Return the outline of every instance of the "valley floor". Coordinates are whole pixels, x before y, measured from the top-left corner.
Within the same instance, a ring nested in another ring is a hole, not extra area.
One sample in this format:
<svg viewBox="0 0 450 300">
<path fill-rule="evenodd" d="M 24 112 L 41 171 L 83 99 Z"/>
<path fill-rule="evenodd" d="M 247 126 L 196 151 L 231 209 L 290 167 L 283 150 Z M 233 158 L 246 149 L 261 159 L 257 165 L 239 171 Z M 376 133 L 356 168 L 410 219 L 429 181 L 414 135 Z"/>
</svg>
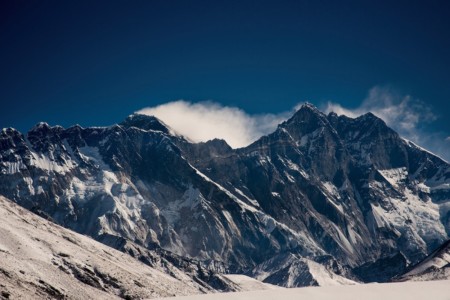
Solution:
<svg viewBox="0 0 450 300">
<path fill-rule="evenodd" d="M 186 300 L 276 300 L 280 299 L 284 300 L 296 300 L 300 299 L 315 300 L 323 300 L 327 299 L 338 300 L 357 300 L 361 299 L 368 300 L 388 300 L 392 299 L 399 300 L 422 300 L 426 299 L 433 300 L 450 300 L 450 279 L 443 281 L 415 282 L 390 283 L 380 284 L 365 284 L 342 286 L 295 288 L 289 289 L 281 288 L 247 292 L 227 293 L 164 298 L 167 300 L 171 299 Z"/>
</svg>

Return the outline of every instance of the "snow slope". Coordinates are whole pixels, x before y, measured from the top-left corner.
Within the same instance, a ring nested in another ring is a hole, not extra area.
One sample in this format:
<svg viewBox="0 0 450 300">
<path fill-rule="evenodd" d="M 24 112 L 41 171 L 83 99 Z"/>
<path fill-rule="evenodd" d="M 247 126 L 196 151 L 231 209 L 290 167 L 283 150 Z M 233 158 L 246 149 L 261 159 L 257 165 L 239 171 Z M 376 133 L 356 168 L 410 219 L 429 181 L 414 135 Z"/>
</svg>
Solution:
<svg viewBox="0 0 450 300">
<path fill-rule="evenodd" d="M 400 300 L 421 300 L 425 299 L 442 300 L 450 300 L 450 281 L 415 282 L 392 283 L 382 284 L 370 284 L 346 286 L 313 287 L 289 289 L 266 290 L 262 291 L 214 294 L 182 297 L 166 298 L 167 299 L 193 300 L 275 300 L 279 299 L 288 300 L 296 300 L 300 299 L 317 300 L 331 299 L 336 300 L 357 300 L 361 299 L 368 300 L 391 299 Z"/>
<path fill-rule="evenodd" d="M 275 285 L 264 283 L 260 281 L 245 275 L 235 274 L 229 274 L 223 276 L 230 280 L 236 284 L 240 287 L 242 291 L 251 291 L 264 290 L 281 289 L 283 288 Z"/>
<path fill-rule="evenodd" d="M 201 286 L 186 277 L 184 281 L 179 280 L 140 262 L 128 255 L 106 246 L 91 239 L 63 228 L 38 216 L 0 196 L 0 291 L 2 296 L 10 295 L 11 299 L 21 298 L 26 299 L 37 298 L 68 299 L 114 299 L 119 297 L 140 298 L 149 298 L 180 295 L 197 294 L 203 291 Z"/>
<path fill-rule="evenodd" d="M 449 240 L 419 263 L 411 268 L 407 273 L 396 279 L 396 280 L 401 281 L 416 281 L 439 280 L 450 279 L 450 240 Z"/>
</svg>

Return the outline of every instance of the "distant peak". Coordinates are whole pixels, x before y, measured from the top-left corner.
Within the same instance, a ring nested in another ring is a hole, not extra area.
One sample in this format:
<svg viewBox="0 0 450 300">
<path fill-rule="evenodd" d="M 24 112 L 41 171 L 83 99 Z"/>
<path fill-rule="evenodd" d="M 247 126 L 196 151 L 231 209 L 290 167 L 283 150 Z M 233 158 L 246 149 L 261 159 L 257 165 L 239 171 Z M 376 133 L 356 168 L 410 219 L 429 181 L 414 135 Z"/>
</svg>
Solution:
<svg viewBox="0 0 450 300">
<path fill-rule="evenodd" d="M 310 110 L 320 112 L 318 108 L 316 106 L 309 102 L 306 102 L 302 104 L 298 110 L 298 111 L 303 110 Z"/>
<path fill-rule="evenodd" d="M 64 129 L 63 127 L 58 125 L 56 126 L 50 126 L 48 123 L 44 122 L 39 122 L 29 130 L 29 133 L 47 132 L 52 131 L 60 131 Z"/>
<path fill-rule="evenodd" d="M 359 120 L 368 121 L 375 123 L 380 123 L 378 124 L 387 126 L 383 120 L 371 112 L 368 112 L 362 115 L 355 119 Z"/>
<path fill-rule="evenodd" d="M 138 113 L 134 113 L 130 115 L 125 119 L 128 120 L 156 120 L 154 119 L 158 120 L 155 116 L 151 115 L 149 115 Z"/>
<path fill-rule="evenodd" d="M 310 103 L 303 103 L 300 107 L 294 114 L 291 118 L 283 122 L 278 127 L 289 132 L 291 136 L 295 136 L 300 137 L 317 129 L 323 127 L 330 126 L 327 118 L 325 114 L 320 111 L 317 107 Z"/>
<path fill-rule="evenodd" d="M 119 125 L 126 127 L 134 127 L 139 128 L 145 130 L 151 130 L 160 131 L 169 135 L 170 131 L 167 125 L 156 117 L 137 113 L 136 113 L 129 116 L 122 122 Z"/>
<path fill-rule="evenodd" d="M 18 130 L 14 128 L 10 127 L 6 127 L 8 128 L 4 128 L 0 131 L 3 133 L 18 132 Z"/>
<path fill-rule="evenodd" d="M 365 118 L 378 119 L 378 117 L 371 112 L 368 112 L 360 116 L 361 118 Z"/>
<path fill-rule="evenodd" d="M 7 137 L 21 135 L 21 134 L 17 129 L 10 127 L 6 128 L 3 128 L 0 133 L 0 137 L 5 138 L 3 137 Z"/>
<path fill-rule="evenodd" d="M 83 128 L 80 124 L 76 124 L 71 126 L 66 130 L 75 130 L 77 131 L 83 129 Z"/>
<path fill-rule="evenodd" d="M 49 124 L 45 122 L 40 122 L 38 123 L 34 126 L 33 126 L 31 130 L 35 129 L 50 128 Z"/>
<path fill-rule="evenodd" d="M 315 118 L 322 119 L 327 117 L 317 108 L 317 107 L 312 104 L 308 102 L 307 102 L 303 104 L 302 104 L 299 109 L 298 109 L 290 120 L 307 119 Z"/>
<path fill-rule="evenodd" d="M 362 122 L 383 125 L 387 126 L 385 122 L 382 119 L 371 112 L 368 112 L 359 116 L 355 117 L 351 117 L 344 114 L 339 115 L 334 112 L 330 112 L 328 115 L 328 119 L 330 120 L 334 120 L 338 119 L 342 122 L 357 122 L 361 123 Z"/>
<path fill-rule="evenodd" d="M 232 149 L 224 139 L 217 138 L 213 138 L 215 139 L 209 140 L 206 142 L 204 143 L 207 144 L 217 146 L 223 147 L 227 148 Z"/>
</svg>

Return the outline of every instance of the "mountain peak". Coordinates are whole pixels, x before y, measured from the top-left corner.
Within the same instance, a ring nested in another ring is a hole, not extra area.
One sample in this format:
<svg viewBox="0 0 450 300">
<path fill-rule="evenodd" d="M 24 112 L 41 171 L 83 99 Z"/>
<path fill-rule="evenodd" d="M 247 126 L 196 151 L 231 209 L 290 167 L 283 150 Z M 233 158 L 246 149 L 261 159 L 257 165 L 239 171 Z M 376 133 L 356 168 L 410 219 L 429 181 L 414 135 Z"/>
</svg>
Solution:
<svg viewBox="0 0 450 300">
<path fill-rule="evenodd" d="M 319 113 L 322 113 L 316 106 L 311 103 L 308 102 L 304 102 L 306 103 L 303 103 L 297 111 L 297 112 L 303 110 L 305 111 L 306 110 Z"/>
<path fill-rule="evenodd" d="M 151 130 L 160 131 L 169 135 L 170 131 L 167 125 L 156 117 L 137 113 L 136 113 L 129 116 L 122 122 L 119 125 L 126 127 L 134 127 L 139 128 L 145 130 Z"/>
<path fill-rule="evenodd" d="M 44 135 L 50 132 L 61 132 L 63 129 L 63 127 L 58 125 L 54 126 L 50 126 L 48 123 L 44 122 L 39 122 L 28 131 L 28 134 L 35 135 Z"/>
<path fill-rule="evenodd" d="M 281 124 L 281 126 L 285 126 L 289 124 L 306 124 L 315 126 L 318 125 L 322 126 L 326 120 L 326 117 L 317 107 L 310 103 L 306 102 L 300 106 L 300 107 L 289 120 Z"/>
<path fill-rule="evenodd" d="M 291 137 L 300 139 L 305 135 L 311 133 L 320 128 L 328 127 L 329 129 L 333 130 L 328 121 L 327 116 L 316 107 L 310 103 L 303 103 L 300 107 L 293 115 L 291 118 L 285 121 L 278 126 L 277 132 L 286 130 L 290 135 Z"/>
<path fill-rule="evenodd" d="M 362 122 L 370 124 L 373 126 L 376 126 L 380 128 L 389 128 L 385 122 L 385 121 L 371 112 L 368 112 L 364 114 L 355 119 L 356 120 L 360 122 Z"/>
<path fill-rule="evenodd" d="M 382 119 L 376 116 L 376 115 L 371 112 L 368 112 L 358 117 L 358 118 L 365 119 L 376 120 L 380 120 Z"/>
<path fill-rule="evenodd" d="M 29 130 L 32 131 L 36 131 L 45 129 L 49 129 L 51 128 L 48 123 L 44 122 L 40 122 L 38 123 Z"/>
<path fill-rule="evenodd" d="M 2 135 L 9 135 L 13 133 L 18 133 L 20 132 L 16 129 L 11 127 L 6 127 L 8 128 L 3 128 L 0 133 Z"/>
<path fill-rule="evenodd" d="M 298 115 L 302 116 L 309 115 L 313 115 L 322 117 L 326 117 L 325 116 L 317 107 L 312 104 L 308 102 L 307 102 L 303 104 L 302 104 L 298 110 L 294 113 L 293 118 Z"/>
</svg>

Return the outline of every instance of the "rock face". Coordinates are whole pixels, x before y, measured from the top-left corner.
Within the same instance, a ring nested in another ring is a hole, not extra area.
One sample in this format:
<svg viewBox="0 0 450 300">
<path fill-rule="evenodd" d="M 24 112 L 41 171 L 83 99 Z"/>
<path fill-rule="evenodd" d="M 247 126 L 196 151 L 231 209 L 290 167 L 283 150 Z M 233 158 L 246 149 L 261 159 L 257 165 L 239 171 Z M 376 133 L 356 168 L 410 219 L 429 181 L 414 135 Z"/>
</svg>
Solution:
<svg viewBox="0 0 450 300">
<path fill-rule="evenodd" d="M 450 226 L 450 167 L 447 162 L 402 138 L 381 120 L 370 113 L 354 119 L 334 114 L 325 115 L 310 104 L 305 104 L 288 120 L 279 125 L 276 131 L 244 148 L 233 149 L 220 139 L 202 143 L 192 143 L 179 136 L 157 118 L 133 114 L 120 124 L 109 127 L 87 128 L 76 126 L 66 129 L 41 123 L 24 135 L 13 129 L 4 129 L 0 134 L 0 193 L 26 208 L 63 226 L 87 235 L 119 249 L 129 242 L 141 249 L 161 249 L 179 256 L 199 260 L 204 267 L 221 272 L 250 272 L 259 269 L 272 259 L 294 256 L 298 265 L 304 259 L 316 263 L 320 257 L 330 257 L 334 264 L 347 268 L 381 264 L 383 260 L 401 253 L 407 263 L 416 263 L 449 238 Z M 390 277 L 390 271 L 370 280 L 383 281 Z M 299 278 L 293 286 L 314 284 Z M 395 271 L 401 274 L 406 265 Z M 348 273 L 342 277 L 354 278 Z"/>
<path fill-rule="evenodd" d="M 345 285 L 352 285 L 357 283 L 357 280 L 350 270 L 340 265 L 331 257 L 327 256 L 315 257 L 315 261 L 310 259 L 301 257 L 298 255 L 290 253 L 285 253 L 276 256 L 261 264 L 254 268 L 248 275 L 266 283 L 274 284 L 289 288 L 307 286 L 322 286 Z"/>
<path fill-rule="evenodd" d="M 439 280 L 446 280 L 450 279 L 450 240 L 449 240 L 439 247 L 428 256 L 424 259 L 415 265 L 409 267 L 407 272 L 401 276 L 397 276 L 393 281 L 416 281 Z"/>
<path fill-rule="evenodd" d="M 379 259 L 374 262 L 369 262 L 358 267 L 354 269 L 354 273 L 364 282 L 387 282 L 391 279 L 398 276 L 403 274 L 407 268 L 409 262 L 407 260 L 402 253 L 399 252 L 398 254 L 392 256 Z"/>
</svg>

